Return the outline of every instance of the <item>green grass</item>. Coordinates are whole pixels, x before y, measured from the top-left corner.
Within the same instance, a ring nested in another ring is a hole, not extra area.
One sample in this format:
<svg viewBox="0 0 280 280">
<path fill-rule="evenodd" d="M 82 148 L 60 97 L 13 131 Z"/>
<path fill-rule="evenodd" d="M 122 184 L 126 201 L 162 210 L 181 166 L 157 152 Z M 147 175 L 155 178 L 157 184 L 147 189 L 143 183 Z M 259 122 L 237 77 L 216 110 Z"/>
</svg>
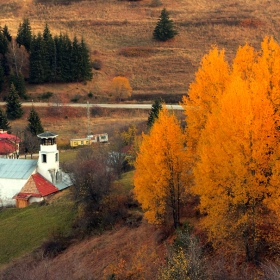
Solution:
<svg viewBox="0 0 280 280">
<path fill-rule="evenodd" d="M 70 161 L 75 159 L 78 151 L 78 149 L 69 149 L 64 152 L 60 152 L 60 162 L 65 162 Z"/>
<path fill-rule="evenodd" d="M 31 252 L 38 247 L 49 237 L 51 232 L 59 230 L 66 234 L 70 229 L 72 221 L 75 216 L 75 212 L 73 209 L 73 202 L 66 196 L 64 196 L 47 205 L 43 206 L 35 205 L 34 204 L 25 208 L 20 209 L 16 208 L 10 208 L 0 212 L 0 246 L 1 250 L 0 257 L 0 264 L 4 264 L 16 258 Z"/>
<path fill-rule="evenodd" d="M 120 179 L 115 182 L 116 184 L 116 189 L 115 189 L 117 193 L 122 194 L 127 194 L 134 188 L 133 181 L 133 176 L 134 172 L 133 170 L 122 174 L 121 179 Z"/>
</svg>

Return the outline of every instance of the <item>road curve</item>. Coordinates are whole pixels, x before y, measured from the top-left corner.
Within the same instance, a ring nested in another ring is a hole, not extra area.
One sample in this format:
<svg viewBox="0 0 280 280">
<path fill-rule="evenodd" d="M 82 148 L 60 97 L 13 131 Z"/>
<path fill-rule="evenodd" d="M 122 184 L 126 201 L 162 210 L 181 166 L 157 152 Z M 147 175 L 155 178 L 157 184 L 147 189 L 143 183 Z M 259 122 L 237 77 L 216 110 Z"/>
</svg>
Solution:
<svg viewBox="0 0 280 280">
<path fill-rule="evenodd" d="M 151 109 L 152 105 L 153 104 L 89 104 L 89 107 L 93 107 L 121 109 Z M 57 103 L 37 102 L 21 102 L 22 106 L 26 107 L 31 106 L 38 107 L 59 106 L 80 107 L 85 108 L 87 107 L 87 103 L 81 104 L 83 103 Z M 166 108 L 168 109 L 175 110 L 183 110 L 183 107 L 180 105 L 173 104 L 175 105 L 166 104 Z M 0 102 L 1 107 L 7 104 L 4 102 Z"/>
</svg>

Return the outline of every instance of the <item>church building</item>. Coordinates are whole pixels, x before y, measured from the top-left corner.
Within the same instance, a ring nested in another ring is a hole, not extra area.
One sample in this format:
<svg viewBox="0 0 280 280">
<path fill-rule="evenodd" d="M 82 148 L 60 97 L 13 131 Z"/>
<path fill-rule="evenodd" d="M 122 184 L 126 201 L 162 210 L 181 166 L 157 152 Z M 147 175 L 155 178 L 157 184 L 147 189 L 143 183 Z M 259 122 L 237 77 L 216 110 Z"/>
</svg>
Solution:
<svg viewBox="0 0 280 280">
<path fill-rule="evenodd" d="M 57 148 L 56 140 L 57 134 L 50 132 L 45 132 L 37 135 L 41 141 L 38 160 L 20 159 L 8 159 L 0 158 L 0 206 L 11 206 L 24 207 L 34 202 L 39 202 L 47 198 L 51 195 L 68 187 L 72 184 L 71 180 L 68 174 L 62 171 L 59 166 L 59 152 Z"/>
</svg>

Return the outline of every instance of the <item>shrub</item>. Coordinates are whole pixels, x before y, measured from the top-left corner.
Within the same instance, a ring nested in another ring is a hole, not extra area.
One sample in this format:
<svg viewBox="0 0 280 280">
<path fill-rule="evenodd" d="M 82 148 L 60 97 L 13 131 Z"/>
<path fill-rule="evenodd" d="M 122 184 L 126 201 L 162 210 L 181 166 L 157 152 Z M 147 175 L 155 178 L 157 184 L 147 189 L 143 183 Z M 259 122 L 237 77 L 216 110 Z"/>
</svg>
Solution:
<svg viewBox="0 0 280 280">
<path fill-rule="evenodd" d="M 53 96 L 53 93 L 48 91 L 48 92 L 43 93 L 40 97 L 40 99 L 45 100 L 46 100 Z"/>
<path fill-rule="evenodd" d="M 96 70 L 100 70 L 101 69 L 103 65 L 101 60 L 99 59 L 94 59 L 92 63 L 92 67 Z"/>
<path fill-rule="evenodd" d="M 157 7 L 162 5 L 162 4 L 161 0 L 152 0 L 150 6 L 153 7 Z"/>
<path fill-rule="evenodd" d="M 71 99 L 71 102 L 75 102 L 74 103 L 78 102 L 81 96 L 79 95 L 75 95 L 75 97 Z"/>
<path fill-rule="evenodd" d="M 118 100 L 122 100 L 131 97 L 132 89 L 130 85 L 129 81 L 126 77 L 118 76 L 116 77 L 114 77 L 112 82 L 111 83 L 110 88 L 109 90 L 112 95 L 113 96 Z"/>
<path fill-rule="evenodd" d="M 88 93 L 88 97 L 91 98 L 93 97 L 93 93 L 91 91 Z"/>
</svg>

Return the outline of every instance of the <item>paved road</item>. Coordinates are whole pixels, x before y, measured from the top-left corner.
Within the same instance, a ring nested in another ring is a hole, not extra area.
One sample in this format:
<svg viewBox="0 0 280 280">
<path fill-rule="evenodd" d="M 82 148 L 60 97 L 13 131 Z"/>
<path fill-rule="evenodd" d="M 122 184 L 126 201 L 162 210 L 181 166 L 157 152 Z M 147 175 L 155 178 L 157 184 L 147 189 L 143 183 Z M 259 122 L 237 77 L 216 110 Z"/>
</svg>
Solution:
<svg viewBox="0 0 280 280">
<path fill-rule="evenodd" d="M 134 109 L 151 109 L 152 104 L 89 104 L 90 107 L 100 107 L 105 108 Z M 23 101 L 22 106 L 32 106 L 32 104 L 36 107 L 41 107 L 56 106 L 60 106 L 81 107 L 87 107 L 86 103 L 83 104 L 79 103 L 70 103 L 58 104 L 54 103 L 38 102 L 33 102 L 35 103 L 29 102 L 24 102 Z M 167 109 L 179 110 L 183 110 L 183 107 L 180 105 L 170 105 L 166 104 Z M 5 102 L 0 102 L 0 106 L 1 104 L 2 106 L 6 104 Z"/>
</svg>

